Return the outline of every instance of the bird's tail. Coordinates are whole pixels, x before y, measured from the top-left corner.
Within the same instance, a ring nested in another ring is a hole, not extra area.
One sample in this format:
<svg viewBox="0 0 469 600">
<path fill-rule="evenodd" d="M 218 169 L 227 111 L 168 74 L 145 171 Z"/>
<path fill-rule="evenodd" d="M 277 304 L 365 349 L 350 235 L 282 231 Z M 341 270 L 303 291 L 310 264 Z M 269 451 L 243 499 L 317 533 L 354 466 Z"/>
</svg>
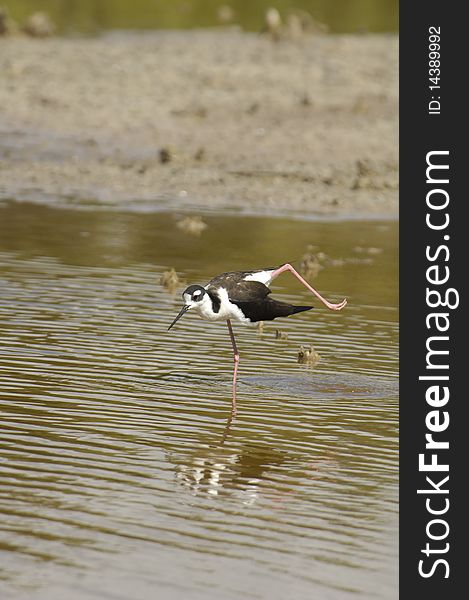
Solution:
<svg viewBox="0 0 469 600">
<path fill-rule="evenodd" d="M 292 310 L 291 314 L 294 314 L 312 309 L 315 308 L 312 306 L 291 306 Z"/>
</svg>

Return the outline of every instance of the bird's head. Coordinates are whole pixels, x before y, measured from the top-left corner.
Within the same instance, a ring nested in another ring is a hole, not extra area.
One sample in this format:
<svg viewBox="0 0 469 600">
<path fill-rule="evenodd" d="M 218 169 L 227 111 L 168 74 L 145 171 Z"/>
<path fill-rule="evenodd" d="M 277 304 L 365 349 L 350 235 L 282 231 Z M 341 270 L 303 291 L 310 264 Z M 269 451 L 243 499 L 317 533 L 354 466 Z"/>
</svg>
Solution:
<svg viewBox="0 0 469 600">
<path fill-rule="evenodd" d="M 200 312 L 202 306 L 208 301 L 210 301 L 209 297 L 206 291 L 202 286 L 196 285 L 191 285 L 185 289 L 182 295 L 184 301 L 184 305 L 179 313 L 168 328 L 169 331 L 183 315 L 188 311 L 193 309 L 197 312 Z"/>
</svg>

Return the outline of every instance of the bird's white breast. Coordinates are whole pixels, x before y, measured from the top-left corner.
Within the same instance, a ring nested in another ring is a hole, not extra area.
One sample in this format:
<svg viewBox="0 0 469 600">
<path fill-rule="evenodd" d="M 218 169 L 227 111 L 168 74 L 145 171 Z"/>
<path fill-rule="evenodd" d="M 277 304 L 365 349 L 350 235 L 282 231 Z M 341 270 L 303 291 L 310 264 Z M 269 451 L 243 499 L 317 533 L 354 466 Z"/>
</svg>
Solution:
<svg viewBox="0 0 469 600">
<path fill-rule="evenodd" d="M 218 312 L 214 312 L 211 300 L 201 302 L 197 308 L 199 313 L 202 318 L 213 321 L 230 319 L 240 321 L 238 322 L 250 323 L 249 319 L 245 318 L 241 310 L 234 304 L 230 302 L 226 288 L 220 287 L 217 291 L 218 296 L 220 299 L 220 308 Z"/>
</svg>

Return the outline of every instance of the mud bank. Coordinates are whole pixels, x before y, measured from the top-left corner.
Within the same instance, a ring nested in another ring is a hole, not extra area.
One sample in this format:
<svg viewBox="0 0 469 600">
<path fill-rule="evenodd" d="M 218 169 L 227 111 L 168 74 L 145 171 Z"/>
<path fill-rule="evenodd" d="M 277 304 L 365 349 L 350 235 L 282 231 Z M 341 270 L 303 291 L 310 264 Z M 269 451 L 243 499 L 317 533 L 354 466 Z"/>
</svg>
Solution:
<svg viewBox="0 0 469 600">
<path fill-rule="evenodd" d="M 65 205 L 105 204 L 154 210 L 161 208 L 266 212 L 297 212 L 329 216 L 397 216 L 397 37 L 393 35 L 314 35 L 300 40 L 275 42 L 267 37 L 235 30 L 214 30 L 108 34 L 98 38 L 0 39 L 0 197 Z"/>
</svg>

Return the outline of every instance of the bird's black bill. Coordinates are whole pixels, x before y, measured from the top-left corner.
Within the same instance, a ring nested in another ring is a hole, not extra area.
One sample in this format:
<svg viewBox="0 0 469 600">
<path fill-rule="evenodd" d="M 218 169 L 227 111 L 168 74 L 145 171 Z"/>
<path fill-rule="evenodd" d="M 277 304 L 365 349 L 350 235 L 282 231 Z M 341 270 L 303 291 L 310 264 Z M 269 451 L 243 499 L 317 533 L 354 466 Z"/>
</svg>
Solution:
<svg viewBox="0 0 469 600">
<path fill-rule="evenodd" d="M 185 305 L 183 307 L 179 313 L 168 328 L 168 331 L 172 328 L 181 317 L 189 310 L 189 306 Z"/>
</svg>

